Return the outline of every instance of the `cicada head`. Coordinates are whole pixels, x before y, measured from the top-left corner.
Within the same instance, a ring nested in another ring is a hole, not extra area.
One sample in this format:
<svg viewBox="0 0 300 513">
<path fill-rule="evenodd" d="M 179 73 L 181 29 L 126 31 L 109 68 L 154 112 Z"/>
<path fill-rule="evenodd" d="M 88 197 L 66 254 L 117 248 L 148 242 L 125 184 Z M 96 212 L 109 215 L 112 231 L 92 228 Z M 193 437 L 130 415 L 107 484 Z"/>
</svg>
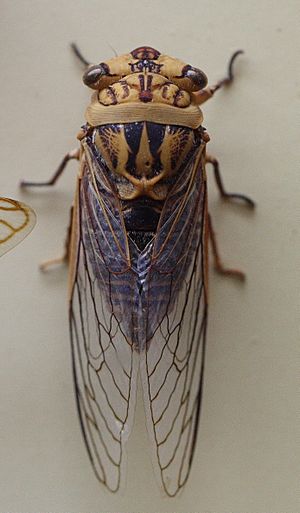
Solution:
<svg viewBox="0 0 300 513">
<path fill-rule="evenodd" d="M 90 126 L 94 127 L 109 124 L 146 121 L 168 125 L 177 125 L 194 129 L 199 127 L 203 119 L 202 113 L 194 94 L 207 85 L 207 77 L 202 71 L 178 59 L 162 54 L 150 46 L 142 46 L 127 54 L 122 55 L 89 67 L 86 71 L 83 78 L 85 84 L 95 90 L 86 112 L 86 120 Z"/>
<path fill-rule="evenodd" d="M 161 210 L 168 195 L 181 174 L 185 172 L 191 159 L 197 162 L 196 157 L 205 146 L 201 124 L 203 119 L 202 113 L 192 94 L 206 86 L 207 80 L 206 75 L 200 70 L 178 59 L 162 54 L 157 50 L 148 46 L 141 46 L 129 53 L 88 68 L 84 76 L 84 83 L 95 90 L 86 112 L 86 118 L 88 125 L 93 131 L 92 143 L 98 156 L 107 167 L 119 198 L 126 210 L 129 202 L 152 202 L 155 211 Z"/>
<path fill-rule="evenodd" d="M 142 46 L 131 51 L 130 53 L 121 55 L 99 64 L 89 66 L 83 76 L 83 82 L 88 86 L 99 91 L 104 89 L 114 83 L 129 76 L 130 74 L 151 73 L 160 75 L 175 84 L 182 89 L 189 92 L 198 91 L 207 85 L 207 78 L 204 72 L 178 59 L 162 54 L 157 50 L 148 46 Z"/>
</svg>

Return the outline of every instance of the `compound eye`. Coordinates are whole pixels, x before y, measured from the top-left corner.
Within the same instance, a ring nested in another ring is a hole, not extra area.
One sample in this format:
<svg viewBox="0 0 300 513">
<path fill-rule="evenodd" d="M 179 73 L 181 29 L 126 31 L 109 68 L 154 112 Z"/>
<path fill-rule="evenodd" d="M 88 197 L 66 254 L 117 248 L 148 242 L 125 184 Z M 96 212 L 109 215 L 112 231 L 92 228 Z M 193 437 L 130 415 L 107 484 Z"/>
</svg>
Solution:
<svg viewBox="0 0 300 513">
<path fill-rule="evenodd" d="M 207 84 L 208 80 L 204 72 L 197 68 L 190 66 L 186 66 L 186 67 L 183 71 L 183 75 L 191 80 L 196 89 L 201 90 L 199 89 L 203 89 Z"/>
<path fill-rule="evenodd" d="M 97 65 L 94 65 L 89 67 L 83 76 L 83 80 L 84 84 L 92 88 L 97 88 L 97 85 L 99 81 L 103 76 L 107 74 L 106 70 L 104 68 L 101 64 Z"/>
</svg>

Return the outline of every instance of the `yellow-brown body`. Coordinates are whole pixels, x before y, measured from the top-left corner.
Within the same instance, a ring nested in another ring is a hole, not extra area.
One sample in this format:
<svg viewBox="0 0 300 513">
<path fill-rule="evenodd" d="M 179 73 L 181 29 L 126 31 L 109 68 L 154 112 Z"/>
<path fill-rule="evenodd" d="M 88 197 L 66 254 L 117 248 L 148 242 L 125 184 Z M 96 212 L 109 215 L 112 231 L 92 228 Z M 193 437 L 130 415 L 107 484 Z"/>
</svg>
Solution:
<svg viewBox="0 0 300 513">
<path fill-rule="evenodd" d="M 207 205 L 206 162 L 213 163 L 218 186 L 222 196 L 243 199 L 252 207 L 254 203 L 245 196 L 225 193 L 219 173 L 217 160 L 205 154 L 209 136 L 201 125 L 203 117 L 199 105 L 211 97 L 218 88 L 232 80 L 232 64 L 238 52 L 233 55 L 229 65 L 229 77 L 209 88 L 203 72 L 177 59 L 164 55 L 151 47 L 140 47 L 129 53 L 86 68 L 83 82 L 94 90 L 91 102 L 86 111 L 86 123 L 79 132 L 80 150 L 67 155 L 51 181 L 42 185 L 53 185 L 70 158 L 79 158 L 80 166 L 67 252 L 70 265 L 70 325 L 76 398 L 82 431 L 92 466 L 98 479 L 114 492 L 120 488 L 124 469 L 124 446 L 132 428 L 138 372 L 143 385 L 145 408 L 155 467 L 163 489 L 170 496 L 175 496 L 188 479 L 194 453 L 201 405 L 205 351 L 208 299 L 208 239 L 211 238 L 216 264 L 219 271 L 244 277 L 238 270 L 224 270 L 219 259 Z M 75 46 L 75 53 L 85 62 Z"/>
</svg>

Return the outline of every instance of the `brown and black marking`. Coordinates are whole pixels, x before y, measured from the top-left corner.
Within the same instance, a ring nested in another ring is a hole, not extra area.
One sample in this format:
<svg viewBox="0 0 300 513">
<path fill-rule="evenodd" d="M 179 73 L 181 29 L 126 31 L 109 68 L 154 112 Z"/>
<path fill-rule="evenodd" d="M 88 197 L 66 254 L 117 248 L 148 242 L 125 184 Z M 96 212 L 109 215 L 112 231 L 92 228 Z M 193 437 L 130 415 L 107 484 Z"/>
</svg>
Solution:
<svg viewBox="0 0 300 513">
<path fill-rule="evenodd" d="M 96 128 L 90 140 L 94 150 L 108 169 L 110 178 L 121 202 L 126 228 L 131 237 L 135 239 L 139 246 L 143 246 L 155 233 L 165 200 L 181 173 L 198 150 L 201 142 L 203 129 L 194 130 L 184 127 L 158 124 L 149 122 L 137 122 L 133 123 L 104 125 Z"/>
<path fill-rule="evenodd" d="M 158 59 L 161 54 L 159 51 L 149 46 L 141 46 L 131 51 L 131 54 L 133 58 L 141 60 L 141 59 L 156 60 Z"/>
<path fill-rule="evenodd" d="M 190 92 L 199 90 L 206 86 L 207 82 L 207 78 L 203 71 L 179 60 L 162 54 L 157 50 L 151 47 L 143 46 L 132 51 L 128 54 L 122 55 L 96 65 L 90 65 L 85 72 L 83 78 L 84 83 L 88 86 L 99 91 L 117 82 L 131 74 L 139 73 L 161 75 L 185 90 Z M 141 95 L 141 101 L 149 101 L 144 99 L 147 95 Z M 88 62 L 83 59 L 80 60 L 85 63 Z"/>
<path fill-rule="evenodd" d="M 133 200 L 139 197 L 144 196 L 160 201 L 164 200 L 174 182 L 189 160 L 199 146 L 203 129 L 194 130 L 184 127 L 158 124 L 150 122 L 136 122 L 123 124 L 112 124 L 100 126 L 95 129 L 93 137 L 93 142 L 99 153 L 103 158 L 113 177 L 121 200 Z M 120 182 L 121 177 L 126 180 Z"/>
</svg>

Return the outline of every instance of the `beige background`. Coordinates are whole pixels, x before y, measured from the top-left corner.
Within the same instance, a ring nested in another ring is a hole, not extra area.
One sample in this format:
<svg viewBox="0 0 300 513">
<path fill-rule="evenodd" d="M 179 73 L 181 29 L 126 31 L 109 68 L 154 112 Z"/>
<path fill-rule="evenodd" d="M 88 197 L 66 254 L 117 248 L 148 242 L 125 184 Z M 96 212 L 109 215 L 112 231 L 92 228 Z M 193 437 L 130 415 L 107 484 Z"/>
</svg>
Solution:
<svg viewBox="0 0 300 513">
<path fill-rule="evenodd" d="M 0 512 L 87 513 L 101 512 L 142 513 L 300 513 L 299 476 L 300 469 L 299 438 L 299 328 L 300 324 L 299 231 L 299 99 L 299 1 L 174 1 L 168 0 L 136 1 L 1 1 L 0 8 L 1 124 L 1 193 L 28 201 L 36 210 L 39 224 L 29 238 L 0 261 L 1 296 L 0 423 Z M 210 150 L 218 156 L 228 189 L 249 194 L 258 202 L 255 214 L 237 205 L 221 204 L 211 180 L 210 208 L 219 237 L 219 244 L 226 263 L 240 267 L 247 272 L 247 283 L 243 285 L 212 274 L 207 359 L 203 409 L 195 462 L 188 484 L 180 497 L 172 500 L 163 497 L 156 484 L 147 450 L 147 440 L 142 407 L 138 407 L 135 428 L 128 446 L 128 480 L 125 494 L 112 496 L 99 486 L 91 470 L 82 440 L 76 415 L 71 373 L 66 301 L 66 270 L 62 267 L 42 275 L 38 270 L 38 262 L 61 253 L 74 185 L 76 163 L 72 163 L 55 189 L 22 193 L 16 188 L 20 178 L 47 179 L 63 155 L 76 145 L 76 136 L 90 94 L 81 83 L 81 71 L 67 46 L 71 40 L 76 40 L 88 58 L 96 62 L 111 57 L 114 49 L 120 54 L 142 44 L 148 44 L 202 68 L 213 82 L 222 76 L 229 56 L 234 49 L 243 48 L 247 54 L 237 62 L 235 83 L 231 90 L 221 92 L 205 109 L 205 124 L 211 136 Z"/>
</svg>

